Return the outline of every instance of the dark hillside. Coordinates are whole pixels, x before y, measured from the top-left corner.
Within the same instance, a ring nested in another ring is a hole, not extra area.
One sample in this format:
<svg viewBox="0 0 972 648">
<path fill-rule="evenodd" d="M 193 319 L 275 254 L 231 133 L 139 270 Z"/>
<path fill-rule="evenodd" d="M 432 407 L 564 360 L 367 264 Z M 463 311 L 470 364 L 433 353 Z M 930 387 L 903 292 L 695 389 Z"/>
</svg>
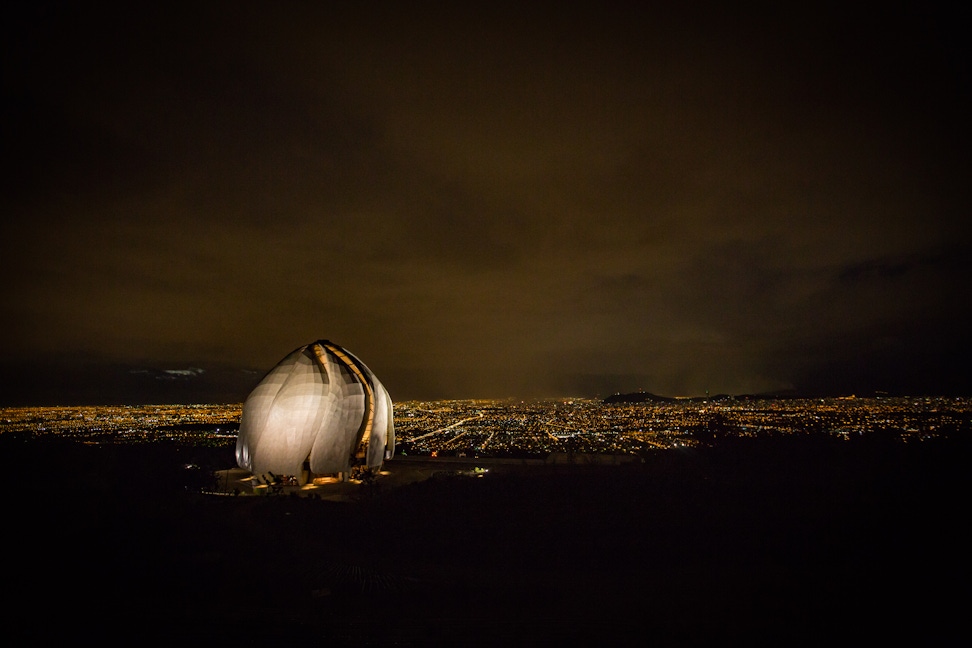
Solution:
<svg viewBox="0 0 972 648">
<path fill-rule="evenodd" d="M 472 477 L 440 476 L 391 490 L 379 482 L 345 504 L 300 497 L 212 497 L 198 494 L 198 476 L 186 463 L 220 469 L 231 462 L 225 451 L 166 446 L 88 446 L 0 437 L 9 483 L 3 569 L 16 603 L 5 611 L 7 627 L 27 639 L 44 640 L 97 636 L 102 644 L 128 643 L 130 623 L 161 638 L 254 643 L 319 639 L 337 643 L 396 645 L 600 642 L 684 644 L 749 643 L 784 645 L 899 637 L 937 643 L 957 628 L 968 594 L 966 549 L 971 538 L 964 523 L 968 445 L 955 439 L 912 444 L 878 440 L 853 443 L 823 437 L 729 440 L 712 449 L 653 454 L 644 464 L 621 466 L 543 466 Z M 43 610 L 49 622 L 32 622 L 35 611 Z"/>
</svg>

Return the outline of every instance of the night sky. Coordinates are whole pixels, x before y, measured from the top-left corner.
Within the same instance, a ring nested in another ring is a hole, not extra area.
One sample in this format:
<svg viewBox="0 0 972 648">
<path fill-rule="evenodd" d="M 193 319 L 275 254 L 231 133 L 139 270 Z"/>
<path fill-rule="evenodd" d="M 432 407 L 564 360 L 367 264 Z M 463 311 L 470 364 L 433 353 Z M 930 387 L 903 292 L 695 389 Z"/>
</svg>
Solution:
<svg viewBox="0 0 972 648">
<path fill-rule="evenodd" d="M 632 10 L 627 3 L 375 3 L 223 2 L 142 4 L 32 2 L 2 20 L 4 165 L 0 230 L 0 362 L 6 387 L 0 405 L 241 401 L 263 373 L 296 347 L 324 337 L 344 346 L 370 366 L 396 400 L 482 397 L 593 396 L 641 389 L 662 395 L 737 394 L 789 389 L 818 393 L 972 394 L 970 183 L 970 90 L 968 23 L 933 2 L 895 9 L 780 3 L 715 3 Z"/>
</svg>

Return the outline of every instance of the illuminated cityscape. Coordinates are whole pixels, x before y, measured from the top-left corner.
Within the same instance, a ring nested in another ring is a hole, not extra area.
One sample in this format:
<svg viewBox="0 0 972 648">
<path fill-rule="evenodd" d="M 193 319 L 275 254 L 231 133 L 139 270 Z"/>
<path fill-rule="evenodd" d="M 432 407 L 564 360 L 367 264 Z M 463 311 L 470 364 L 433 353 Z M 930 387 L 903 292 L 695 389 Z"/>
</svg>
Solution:
<svg viewBox="0 0 972 648">
<path fill-rule="evenodd" d="M 92 443 L 147 443 L 167 440 L 187 442 L 197 445 L 233 445 L 237 437 L 241 405 L 164 405 L 118 406 L 37 407 L 0 409 L 0 433 L 9 432 L 30 433 L 35 436 L 55 435 L 62 438 Z"/>
<path fill-rule="evenodd" d="M 720 438 L 823 434 L 848 440 L 881 434 L 905 442 L 917 442 L 968 432 L 972 422 L 972 398 L 854 398 L 817 399 L 690 399 L 660 402 L 606 404 L 592 399 L 407 401 L 394 404 L 395 427 L 399 442 L 398 455 L 478 457 L 547 456 L 556 453 L 576 453 L 641 456 L 649 452 L 704 444 Z M 238 434 L 241 404 L 203 404 L 193 405 L 101 406 L 12 408 L 0 409 L 0 433 L 28 433 L 34 436 L 52 435 L 89 443 L 145 443 L 173 441 L 194 445 L 233 446 Z"/>
</svg>

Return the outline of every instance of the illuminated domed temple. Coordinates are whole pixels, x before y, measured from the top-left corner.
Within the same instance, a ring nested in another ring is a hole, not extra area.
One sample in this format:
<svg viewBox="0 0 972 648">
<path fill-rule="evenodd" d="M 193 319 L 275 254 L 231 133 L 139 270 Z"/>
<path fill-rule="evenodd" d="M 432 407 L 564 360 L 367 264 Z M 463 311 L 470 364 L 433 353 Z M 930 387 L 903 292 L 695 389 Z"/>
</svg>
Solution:
<svg viewBox="0 0 972 648">
<path fill-rule="evenodd" d="M 268 474 L 294 477 L 301 485 L 321 476 L 336 476 L 345 480 L 362 469 L 379 469 L 384 459 L 393 457 L 395 442 L 392 401 L 385 388 L 366 365 L 345 349 L 327 340 L 320 340 L 296 349 L 279 362 L 250 393 L 243 405 L 236 451 L 237 464 L 255 475 Z"/>
</svg>

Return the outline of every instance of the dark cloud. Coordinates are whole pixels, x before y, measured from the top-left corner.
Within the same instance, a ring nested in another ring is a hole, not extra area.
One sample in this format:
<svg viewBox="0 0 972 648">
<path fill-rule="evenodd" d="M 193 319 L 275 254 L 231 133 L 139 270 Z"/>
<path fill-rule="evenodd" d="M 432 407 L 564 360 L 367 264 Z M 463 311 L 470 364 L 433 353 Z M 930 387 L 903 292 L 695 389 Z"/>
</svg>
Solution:
<svg viewBox="0 0 972 648">
<path fill-rule="evenodd" d="M 20 372 L 40 358 L 74 373 L 88 367 L 104 385 L 104 402 L 147 392 L 122 388 L 133 375 L 111 367 L 204 368 L 206 379 L 271 367 L 290 350 L 318 338 L 334 339 L 362 356 L 397 398 L 585 394 L 641 388 L 658 393 L 745 392 L 785 388 L 968 390 L 959 367 L 968 360 L 968 315 L 960 297 L 969 279 L 969 75 L 962 22 L 951 11 L 930 5 L 858 11 L 846 7 L 714 6 L 651 8 L 485 4 L 469 7 L 384 3 L 338 6 L 247 2 L 151 8 L 37 3 L 4 25 L 4 173 L 0 235 L 2 362 Z M 46 368 L 32 384 L 42 393 Z"/>
</svg>

